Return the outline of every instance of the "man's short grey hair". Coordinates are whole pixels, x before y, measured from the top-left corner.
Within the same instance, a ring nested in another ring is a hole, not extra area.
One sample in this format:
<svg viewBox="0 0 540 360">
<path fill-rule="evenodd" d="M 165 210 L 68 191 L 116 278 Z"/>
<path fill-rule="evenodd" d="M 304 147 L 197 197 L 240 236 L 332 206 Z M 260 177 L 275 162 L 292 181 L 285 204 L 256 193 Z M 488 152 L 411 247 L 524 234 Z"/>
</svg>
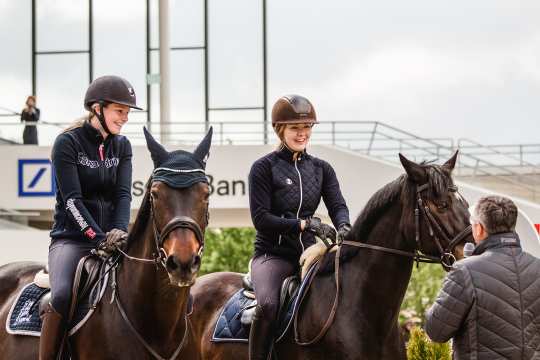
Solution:
<svg viewBox="0 0 540 360">
<path fill-rule="evenodd" d="M 488 234 L 493 234 L 505 232 L 514 232 L 517 220 L 518 210 L 516 206 L 512 200 L 508 198 L 500 196 L 486 196 L 479 199 L 470 209 L 471 217 L 472 222 L 477 222 L 483 225 Z"/>
</svg>

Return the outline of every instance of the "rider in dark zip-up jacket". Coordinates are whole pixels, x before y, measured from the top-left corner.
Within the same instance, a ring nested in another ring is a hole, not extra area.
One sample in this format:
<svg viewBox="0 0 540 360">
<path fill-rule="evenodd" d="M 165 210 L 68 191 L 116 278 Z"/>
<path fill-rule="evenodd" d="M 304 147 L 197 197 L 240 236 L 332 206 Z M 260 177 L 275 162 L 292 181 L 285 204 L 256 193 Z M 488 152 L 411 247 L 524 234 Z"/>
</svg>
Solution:
<svg viewBox="0 0 540 360">
<path fill-rule="evenodd" d="M 322 239 L 336 232 L 331 227 L 313 216 L 322 198 L 327 208 L 331 219 L 340 236 L 345 237 L 350 229 L 348 208 L 342 195 L 336 175 L 330 164 L 306 153 L 306 148 L 310 138 L 313 125 L 317 123 L 316 116 L 313 106 L 305 97 L 294 95 L 281 97 L 272 108 L 272 124 L 281 142 L 279 149 L 259 159 L 253 164 L 249 176 L 249 193 L 251 217 L 257 231 L 254 255 L 251 265 L 251 276 L 257 302 L 250 331 L 249 346 L 249 360 L 269 360 L 276 329 L 280 290 L 283 280 L 297 272 L 299 259 L 304 250 L 315 243 L 315 235 Z"/>
<path fill-rule="evenodd" d="M 132 165 L 131 163 L 132 151 L 129 140 L 122 135 L 109 136 L 104 140 L 100 132 L 86 120 L 82 126 L 66 132 L 58 136 L 52 149 L 52 157 L 57 185 L 56 203 L 53 228 L 51 232 L 51 238 L 56 239 L 64 238 L 84 240 L 98 242 L 105 238 L 105 233 L 114 228 L 126 231 L 129 222 L 131 195 Z"/>
<path fill-rule="evenodd" d="M 294 152 L 284 147 L 261 158 L 254 163 L 249 174 L 250 200 L 250 207 L 253 223 L 257 231 L 255 243 L 255 257 L 266 254 L 271 254 L 287 258 L 296 263 L 304 249 L 314 244 L 315 240 L 314 234 L 310 232 L 302 232 L 300 228 L 301 219 L 307 219 L 312 217 L 317 209 L 322 197 L 335 228 L 349 223 L 349 212 L 340 190 L 339 184 L 334 171 L 330 164 L 304 152 L 295 159 Z"/>
<path fill-rule="evenodd" d="M 57 137 L 52 150 L 52 160 L 57 187 L 55 212 L 48 257 L 49 273 L 51 288 L 51 302 L 41 315 L 43 323 L 40 339 L 39 360 L 55 360 L 60 351 L 67 327 L 73 295 L 72 288 L 77 267 L 80 259 L 90 254 L 92 250 L 98 248 L 108 250 L 115 249 L 126 238 L 130 212 L 132 167 L 132 150 L 129 140 L 119 134 L 123 125 L 127 122 L 130 108 L 140 109 L 136 106 L 136 98 L 132 86 L 126 80 L 116 76 L 104 76 L 92 81 L 86 93 L 83 106 L 91 113 L 88 118 L 71 126 Z"/>
</svg>

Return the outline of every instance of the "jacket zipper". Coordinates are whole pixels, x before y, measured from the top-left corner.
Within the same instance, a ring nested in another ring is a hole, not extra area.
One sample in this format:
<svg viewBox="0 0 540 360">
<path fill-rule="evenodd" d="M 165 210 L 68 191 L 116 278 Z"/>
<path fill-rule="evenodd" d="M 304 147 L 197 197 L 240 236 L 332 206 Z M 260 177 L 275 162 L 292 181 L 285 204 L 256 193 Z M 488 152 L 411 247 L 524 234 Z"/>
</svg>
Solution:
<svg viewBox="0 0 540 360">
<path fill-rule="evenodd" d="M 100 171 L 100 175 L 102 183 L 104 183 L 104 164 L 105 166 L 104 159 L 104 143 L 102 142 L 99 146 L 98 150 L 99 154 L 99 157 L 101 161 Z M 98 198 L 99 212 L 99 222 L 98 224 L 100 228 L 103 228 L 103 207 L 101 198 L 101 194 Z"/>
<path fill-rule="evenodd" d="M 299 219 L 299 216 L 303 201 L 303 196 L 302 179 L 301 174 L 297 165 L 298 159 L 299 158 L 295 159 L 295 168 L 298 174 L 299 179 L 300 197 L 300 201 L 299 206 L 297 212 L 297 219 Z M 305 250 L 302 240 L 302 232 L 300 232 L 299 237 L 299 241 L 302 248 L 302 252 L 306 251 Z"/>
<path fill-rule="evenodd" d="M 281 245 L 282 241 L 282 234 L 280 234 L 278 240 L 278 245 Z M 281 218 L 284 218 L 285 217 L 283 213 L 281 216 Z"/>
</svg>

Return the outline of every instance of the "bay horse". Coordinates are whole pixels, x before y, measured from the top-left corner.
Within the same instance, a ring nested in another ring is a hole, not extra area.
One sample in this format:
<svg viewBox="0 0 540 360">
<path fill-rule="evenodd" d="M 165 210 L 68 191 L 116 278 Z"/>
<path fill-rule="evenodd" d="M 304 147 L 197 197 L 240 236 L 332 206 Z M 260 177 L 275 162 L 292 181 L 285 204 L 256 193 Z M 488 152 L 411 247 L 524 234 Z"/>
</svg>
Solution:
<svg viewBox="0 0 540 360">
<path fill-rule="evenodd" d="M 348 237 L 334 253 L 328 252 L 321 261 L 316 275 L 298 313 L 297 322 L 274 347 L 275 359 L 374 359 L 406 359 L 404 343 L 400 336 L 398 324 L 398 314 L 411 274 L 414 260 L 422 251 L 424 259 L 438 260 L 448 267 L 456 258 L 460 258 L 464 242 L 472 237 L 469 221 L 468 204 L 459 194 L 451 176 L 457 157 L 457 152 L 443 165 L 428 163 L 417 164 L 400 155 L 400 159 L 406 173 L 385 186 L 374 194 L 356 220 Z M 222 308 L 231 295 L 241 288 L 242 274 L 223 272 L 201 276 L 191 290 L 195 306 L 192 321 L 196 337 L 201 343 L 201 359 L 248 359 L 248 344 L 211 342 L 214 326 Z"/>
<path fill-rule="evenodd" d="M 204 243 L 204 233 L 208 220 L 208 207 L 209 189 L 204 171 L 211 143 L 212 128 L 193 153 L 180 150 L 168 152 L 144 129 L 148 148 L 154 163 L 154 170 L 147 184 L 144 197 L 121 257 L 102 299 L 94 313 L 79 331 L 69 338 L 72 359 L 199 359 L 198 344 L 191 329 L 188 316 L 189 291 L 199 271 Z M 36 272 L 44 267 L 40 263 L 13 263 L 0 267 L 0 324 L 5 324 L 9 308 L 22 287 L 32 281 Z M 2 325 L 0 331 L 0 359 L 31 359 L 38 359 L 39 337 L 10 335 Z"/>
</svg>

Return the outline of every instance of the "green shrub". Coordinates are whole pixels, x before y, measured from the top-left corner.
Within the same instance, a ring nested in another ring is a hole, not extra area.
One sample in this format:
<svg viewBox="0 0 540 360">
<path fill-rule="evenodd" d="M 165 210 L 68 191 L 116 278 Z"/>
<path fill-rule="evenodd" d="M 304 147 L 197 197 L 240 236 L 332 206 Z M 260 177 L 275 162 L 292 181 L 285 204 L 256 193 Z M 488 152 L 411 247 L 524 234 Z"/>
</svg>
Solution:
<svg viewBox="0 0 540 360">
<path fill-rule="evenodd" d="M 253 254 L 253 245 L 255 237 L 255 228 L 218 228 L 216 229 L 210 229 L 206 231 L 205 242 L 205 250 L 201 267 L 200 275 L 213 272 L 226 271 L 238 272 L 243 273 L 247 271 L 249 261 Z"/>
<path fill-rule="evenodd" d="M 425 320 L 424 316 L 426 311 L 433 303 L 442 285 L 443 280 L 446 274 L 441 265 L 437 264 L 420 264 L 419 268 L 414 267 L 410 281 L 401 307 L 400 318 L 400 323 L 411 321 L 416 324 L 422 326 Z"/>
<path fill-rule="evenodd" d="M 411 335 L 407 347 L 407 356 L 408 360 L 450 360 L 452 359 L 450 344 L 448 343 L 436 343 L 431 341 L 420 327 L 414 327 L 411 331 Z"/>
</svg>

